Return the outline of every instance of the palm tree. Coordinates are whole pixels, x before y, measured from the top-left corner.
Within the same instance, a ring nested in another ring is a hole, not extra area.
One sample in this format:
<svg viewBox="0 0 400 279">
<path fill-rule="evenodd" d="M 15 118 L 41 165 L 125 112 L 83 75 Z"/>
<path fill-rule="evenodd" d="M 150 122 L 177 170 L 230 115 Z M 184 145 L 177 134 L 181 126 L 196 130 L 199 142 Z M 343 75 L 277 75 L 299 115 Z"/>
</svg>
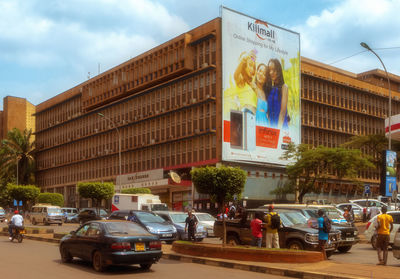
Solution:
<svg viewBox="0 0 400 279">
<path fill-rule="evenodd" d="M 2 140 L 0 150 L 0 176 L 5 181 L 24 185 L 33 184 L 35 179 L 34 180 L 35 163 L 34 154 L 35 150 L 34 145 L 34 141 L 32 141 L 32 131 L 25 129 L 22 133 L 19 129 L 15 128 L 7 133 L 7 139 Z M 11 180 L 15 179 L 15 181 Z"/>
</svg>

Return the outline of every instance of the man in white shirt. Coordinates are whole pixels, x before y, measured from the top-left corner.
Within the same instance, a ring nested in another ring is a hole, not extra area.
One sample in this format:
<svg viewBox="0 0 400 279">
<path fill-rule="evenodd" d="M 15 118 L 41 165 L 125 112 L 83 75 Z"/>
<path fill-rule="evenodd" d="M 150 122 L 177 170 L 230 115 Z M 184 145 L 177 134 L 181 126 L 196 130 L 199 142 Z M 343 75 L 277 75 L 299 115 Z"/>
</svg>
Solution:
<svg viewBox="0 0 400 279">
<path fill-rule="evenodd" d="M 20 215 L 18 210 L 15 210 L 14 214 L 10 221 L 9 228 L 9 238 L 11 241 L 12 237 L 12 232 L 13 228 L 16 228 L 23 227 L 24 218 Z"/>
</svg>

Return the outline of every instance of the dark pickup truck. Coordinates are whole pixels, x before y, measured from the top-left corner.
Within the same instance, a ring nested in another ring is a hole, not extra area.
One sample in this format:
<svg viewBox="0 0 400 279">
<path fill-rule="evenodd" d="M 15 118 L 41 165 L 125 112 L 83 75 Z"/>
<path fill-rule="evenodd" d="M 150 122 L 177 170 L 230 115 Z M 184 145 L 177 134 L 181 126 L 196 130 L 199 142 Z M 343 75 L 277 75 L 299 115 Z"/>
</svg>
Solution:
<svg viewBox="0 0 400 279">
<path fill-rule="evenodd" d="M 301 213 L 288 210 L 276 210 L 281 217 L 282 227 L 278 229 L 280 247 L 289 249 L 317 251 L 318 249 L 318 230 L 314 228 L 309 227 L 307 220 Z M 242 244 L 247 245 L 251 245 L 252 241 L 252 237 L 250 225 L 251 220 L 254 218 L 256 212 L 261 212 L 265 215 L 268 214 L 268 210 L 262 209 L 248 209 L 243 214 L 241 219 L 230 220 L 226 220 L 227 243 L 231 245 L 238 245 Z M 329 240 L 326 245 L 326 253 L 328 257 L 336 250 L 341 237 L 339 231 L 334 230 L 329 233 Z M 214 224 L 214 235 L 222 238 L 223 234 L 223 220 L 217 220 Z M 263 247 L 265 247 L 265 238 L 263 238 Z"/>
</svg>

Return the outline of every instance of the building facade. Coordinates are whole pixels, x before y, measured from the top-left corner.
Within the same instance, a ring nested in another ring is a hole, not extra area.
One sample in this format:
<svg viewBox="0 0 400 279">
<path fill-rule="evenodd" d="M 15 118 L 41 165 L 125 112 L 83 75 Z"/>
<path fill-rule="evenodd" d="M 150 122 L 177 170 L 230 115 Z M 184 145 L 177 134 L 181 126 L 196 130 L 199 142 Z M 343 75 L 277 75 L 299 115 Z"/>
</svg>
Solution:
<svg viewBox="0 0 400 279">
<path fill-rule="evenodd" d="M 22 131 L 26 129 L 28 130 L 32 130 L 33 134 L 35 131 L 35 106 L 28 101 L 24 98 L 15 97 L 11 96 L 7 96 L 3 98 L 3 111 L 0 111 L 0 139 L 6 139 L 8 131 L 12 130 L 13 128 L 17 128 Z M 34 140 L 34 137 L 31 139 Z"/>
<path fill-rule="evenodd" d="M 193 193 L 189 170 L 199 166 L 224 164 L 240 166 L 249 173 L 243 196 L 250 202 L 283 199 L 288 197 L 278 197 L 269 193 L 276 188 L 283 186 L 287 179 L 284 166 L 265 164 L 231 163 L 222 161 L 222 78 L 221 19 L 217 18 L 88 80 L 38 105 L 36 110 L 37 184 L 45 191 L 64 194 L 67 206 L 85 206 L 79 200 L 76 190 L 77 183 L 81 181 L 114 181 L 117 191 L 133 187 L 149 187 L 173 208 L 179 210 L 191 204 L 198 209 L 212 211 L 215 207 L 206 196 Z M 388 92 L 381 71 L 373 71 L 357 75 L 305 58 L 301 59 L 301 90 L 302 142 L 315 145 L 337 146 L 346 141 L 353 135 L 363 135 L 383 132 L 385 114 L 387 115 Z M 334 180 L 322 186 L 324 195 L 335 197 L 358 194 L 356 188 L 345 183 L 346 187 Z M 394 96 L 393 114 L 398 113 L 400 108 L 397 98 L 399 91 L 399 77 L 391 75 L 393 86 L 397 86 Z M 361 179 L 373 185 L 379 185 L 379 176 L 373 172 L 361 173 Z M 174 178 L 170 171 L 179 174 L 179 179 Z"/>
</svg>

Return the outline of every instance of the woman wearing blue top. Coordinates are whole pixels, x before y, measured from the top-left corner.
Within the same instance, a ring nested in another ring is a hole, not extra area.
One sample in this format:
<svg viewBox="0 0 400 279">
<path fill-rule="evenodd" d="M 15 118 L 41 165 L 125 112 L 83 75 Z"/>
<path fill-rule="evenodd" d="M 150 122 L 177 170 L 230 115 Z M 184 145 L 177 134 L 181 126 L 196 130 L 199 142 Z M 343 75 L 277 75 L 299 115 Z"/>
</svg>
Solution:
<svg viewBox="0 0 400 279">
<path fill-rule="evenodd" d="M 322 253 L 323 253 L 324 257 L 324 259 L 327 259 L 325 248 L 326 243 L 328 240 L 329 233 L 324 232 L 323 228 L 324 220 L 324 214 L 323 210 L 319 209 L 318 212 L 318 217 L 319 215 L 318 222 L 318 228 L 319 234 L 318 232 L 319 248 Z"/>
<path fill-rule="evenodd" d="M 268 70 L 270 81 L 268 85 L 268 96 L 267 100 L 268 106 L 268 116 L 270 124 L 270 127 L 275 128 L 282 129 L 288 129 L 288 123 L 289 119 L 287 113 L 288 90 L 288 86 L 285 84 L 283 76 L 282 67 L 278 59 L 270 59 L 268 66 Z"/>
</svg>

